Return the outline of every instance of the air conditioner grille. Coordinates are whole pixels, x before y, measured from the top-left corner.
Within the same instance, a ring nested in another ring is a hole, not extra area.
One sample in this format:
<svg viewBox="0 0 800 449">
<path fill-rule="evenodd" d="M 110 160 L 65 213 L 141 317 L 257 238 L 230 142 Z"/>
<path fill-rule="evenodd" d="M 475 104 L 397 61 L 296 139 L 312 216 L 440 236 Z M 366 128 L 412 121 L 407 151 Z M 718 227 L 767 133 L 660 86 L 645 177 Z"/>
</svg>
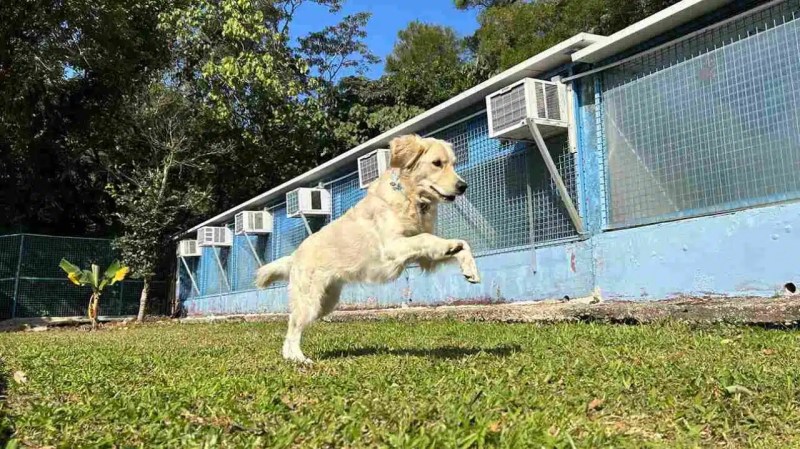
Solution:
<svg viewBox="0 0 800 449">
<path fill-rule="evenodd" d="M 360 181 L 361 185 L 366 185 L 372 182 L 379 177 L 378 153 L 375 152 L 359 160 L 359 174 L 361 178 Z"/>
<path fill-rule="evenodd" d="M 493 129 L 499 130 L 518 123 L 526 118 L 527 113 L 526 110 L 525 85 L 520 84 L 505 92 L 497 95 L 491 98 L 492 124 Z"/>
<path fill-rule="evenodd" d="M 545 102 L 546 106 L 546 111 L 538 117 L 559 121 L 564 120 L 561 114 L 561 107 L 559 97 L 558 86 L 554 84 L 543 84 Z"/>
<path fill-rule="evenodd" d="M 296 191 L 289 192 L 286 197 L 286 211 L 289 216 L 299 213 L 299 191 L 295 190 Z"/>
</svg>

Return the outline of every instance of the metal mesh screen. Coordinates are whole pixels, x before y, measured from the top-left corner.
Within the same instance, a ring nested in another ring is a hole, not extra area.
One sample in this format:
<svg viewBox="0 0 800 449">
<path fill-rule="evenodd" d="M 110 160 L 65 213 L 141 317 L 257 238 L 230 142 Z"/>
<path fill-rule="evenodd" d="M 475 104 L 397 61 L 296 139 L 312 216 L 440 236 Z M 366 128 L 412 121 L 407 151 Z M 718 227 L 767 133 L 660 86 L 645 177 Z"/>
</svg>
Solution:
<svg viewBox="0 0 800 449">
<path fill-rule="evenodd" d="M 541 117 L 553 120 L 561 121 L 563 118 L 561 112 L 561 106 L 559 96 L 558 87 L 553 84 L 542 84 L 543 89 L 544 103 L 546 108 L 544 113 Z"/>
<path fill-rule="evenodd" d="M 358 203 L 366 195 L 366 191 L 359 188 L 359 182 L 358 173 L 355 172 L 344 176 L 326 185 L 331 192 L 332 200 L 332 220 L 337 219 Z"/>
<path fill-rule="evenodd" d="M 534 231 L 534 241 L 536 245 L 552 243 L 577 237 L 576 231 L 557 190 L 555 183 L 543 163 L 535 163 L 530 172 L 532 195 Z M 574 153 L 569 152 L 569 144 L 567 136 L 553 138 L 547 142 L 551 155 L 573 201 L 577 201 L 576 163 Z M 535 161 L 542 160 L 538 154 Z"/>
<path fill-rule="evenodd" d="M 458 198 L 455 203 L 440 206 L 436 233 L 447 238 L 458 238 L 468 240 L 476 253 L 487 253 L 531 244 L 532 237 L 537 245 L 577 237 L 576 232 L 558 196 L 537 149 L 526 143 L 506 143 L 489 138 L 486 116 L 482 114 L 438 132 L 433 136 L 453 143 L 459 158 L 456 169 L 470 186 L 466 194 Z M 574 159 L 569 152 L 566 136 L 548 140 L 548 146 L 558 162 L 560 172 L 572 194 L 576 193 Z M 466 153 L 470 156 L 463 162 L 460 154 Z M 532 236 L 530 223 L 534 223 Z"/>
<path fill-rule="evenodd" d="M 800 68 L 800 1 L 794 0 L 774 6 L 611 69 L 603 74 L 605 89 L 603 97 L 607 173 L 609 189 L 607 205 L 610 225 L 614 227 L 635 225 L 729 210 L 800 197 L 800 179 L 795 175 L 800 159 L 800 83 L 796 74 Z"/>
<path fill-rule="evenodd" d="M 229 261 L 229 266 L 231 282 L 231 289 L 235 291 L 250 290 L 255 288 L 254 281 L 255 272 L 260 266 L 259 261 L 263 262 L 262 256 L 269 237 L 266 235 L 236 235 L 234 240 Z"/>
<path fill-rule="evenodd" d="M 289 215 L 293 215 L 299 213 L 299 192 L 296 190 L 291 192 L 287 193 L 286 198 L 286 203 L 285 212 Z"/>
<path fill-rule="evenodd" d="M 494 130 L 501 130 L 509 126 L 514 125 L 525 119 L 527 114 L 526 109 L 525 84 L 521 83 L 508 91 L 492 97 L 490 101 L 492 113 L 492 126 Z"/>
<path fill-rule="evenodd" d="M 367 185 L 375 180 L 379 177 L 378 154 L 379 153 L 375 152 L 364 158 L 358 160 L 360 181 L 362 185 Z"/>
<path fill-rule="evenodd" d="M 104 268 L 117 257 L 111 247 L 110 240 L 29 235 L 0 236 L 0 319 L 17 318 L 79 316 L 85 315 L 91 290 L 87 287 L 78 287 L 69 282 L 58 265 L 62 257 L 81 267 L 87 267 L 94 262 Z M 137 313 L 142 286 L 142 281 L 128 280 L 106 288 L 100 301 L 100 314 L 110 316 L 132 315 Z M 150 290 L 149 313 L 164 314 L 169 313 L 168 282 L 154 282 Z"/>
</svg>

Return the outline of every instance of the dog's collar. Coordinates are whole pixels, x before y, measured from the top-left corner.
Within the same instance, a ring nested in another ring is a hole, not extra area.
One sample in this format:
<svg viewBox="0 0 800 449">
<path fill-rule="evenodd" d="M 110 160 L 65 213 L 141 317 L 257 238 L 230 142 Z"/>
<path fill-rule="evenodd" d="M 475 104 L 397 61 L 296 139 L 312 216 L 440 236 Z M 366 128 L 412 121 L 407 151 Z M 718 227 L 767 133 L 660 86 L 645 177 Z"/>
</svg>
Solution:
<svg viewBox="0 0 800 449">
<path fill-rule="evenodd" d="M 404 188 L 400 182 L 400 171 L 397 169 L 391 169 L 391 179 L 390 184 L 394 190 L 400 192 L 404 192 Z"/>
<path fill-rule="evenodd" d="M 407 196 L 405 190 L 400 181 L 400 169 L 391 169 L 390 174 L 391 175 L 390 182 L 391 187 L 396 191 L 401 193 Z M 417 207 L 420 214 L 426 214 L 430 209 L 430 203 L 423 203 L 419 202 L 421 203 L 417 203 Z"/>
</svg>

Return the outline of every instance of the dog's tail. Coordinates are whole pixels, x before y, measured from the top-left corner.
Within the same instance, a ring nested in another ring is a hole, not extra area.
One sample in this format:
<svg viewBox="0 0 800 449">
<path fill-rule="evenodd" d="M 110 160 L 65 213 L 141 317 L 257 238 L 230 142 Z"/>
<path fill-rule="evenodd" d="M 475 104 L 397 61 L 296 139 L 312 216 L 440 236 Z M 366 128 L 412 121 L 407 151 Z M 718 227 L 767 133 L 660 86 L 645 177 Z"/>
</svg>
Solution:
<svg viewBox="0 0 800 449">
<path fill-rule="evenodd" d="M 288 280 L 292 264 L 292 256 L 290 255 L 276 260 L 259 268 L 257 271 L 255 282 L 256 286 L 260 288 L 265 288 L 277 281 L 284 280 Z"/>
</svg>

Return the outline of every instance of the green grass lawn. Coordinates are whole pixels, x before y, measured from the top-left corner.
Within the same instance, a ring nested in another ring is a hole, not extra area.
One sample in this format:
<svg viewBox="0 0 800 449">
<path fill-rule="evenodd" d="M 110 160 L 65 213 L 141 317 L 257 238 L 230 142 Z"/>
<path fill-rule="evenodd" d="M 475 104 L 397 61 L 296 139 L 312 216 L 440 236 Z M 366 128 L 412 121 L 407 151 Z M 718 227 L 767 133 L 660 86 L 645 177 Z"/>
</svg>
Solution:
<svg viewBox="0 0 800 449">
<path fill-rule="evenodd" d="M 407 321 L 393 322 L 318 324 L 307 334 L 303 350 L 317 362 L 312 368 L 285 364 L 278 355 L 285 325 L 260 323 L 199 325 L 155 324 L 140 328 L 5 334 L 0 335 L 0 352 L 7 389 L 0 427 L 15 429 L 10 445 L 74 447 L 118 446 L 167 447 L 489 447 L 680 447 L 713 446 L 800 447 L 800 413 L 798 409 L 800 374 L 800 332 L 734 327 L 691 327 L 682 325 L 620 326 L 593 324 L 523 325 L 476 323 Z M 15 371 L 25 372 L 26 383 L 13 381 Z"/>
</svg>

